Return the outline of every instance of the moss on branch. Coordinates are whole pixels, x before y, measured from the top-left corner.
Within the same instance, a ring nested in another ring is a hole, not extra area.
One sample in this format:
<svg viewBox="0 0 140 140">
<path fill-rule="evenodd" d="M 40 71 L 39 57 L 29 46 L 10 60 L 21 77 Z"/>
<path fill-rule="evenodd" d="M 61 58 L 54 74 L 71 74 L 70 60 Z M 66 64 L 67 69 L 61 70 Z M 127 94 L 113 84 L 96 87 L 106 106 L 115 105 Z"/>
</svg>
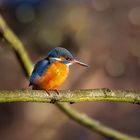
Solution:
<svg viewBox="0 0 140 140">
<path fill-rule="evenodd" d="M 138 91 L 131 91 L 119 90 L 101 89 L 87 89 L 83 90 L 62 90 L 58 92 L 61 94 L 57 95 L 58 94 L 54 91 L 50 91 L 50 95 L 49 95 L 44 91 L 40 90 L 16 90 L 12 91 L 6 90 L 1 90 L 0 93 L 0 102 L 24 102 L 22 101 L 29 102 L 48 102 L 46 103 L 55 102 L 73 102 L 92 101 L 109 101 L 122 102 L 126 102 L 136 104 L 140 104 L 140 92 Z"/>
</svg>

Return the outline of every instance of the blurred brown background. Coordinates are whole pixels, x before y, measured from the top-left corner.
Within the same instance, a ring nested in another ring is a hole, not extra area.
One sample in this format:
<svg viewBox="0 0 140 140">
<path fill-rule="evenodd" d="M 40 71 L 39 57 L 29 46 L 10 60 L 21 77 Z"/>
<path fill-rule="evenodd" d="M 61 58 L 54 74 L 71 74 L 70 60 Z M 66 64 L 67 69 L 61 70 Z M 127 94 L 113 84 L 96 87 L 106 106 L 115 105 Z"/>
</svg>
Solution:
<svg viewBox="0 0 140 140">
<path fill-rule="evenodd" d="M 117 89 L 133 89 L 140 90 L 140 0 L 119 0 L 115 1 L 109 0 L 44 0 L 46 1 L 38 0 L 0 0 L 0 12 L 4 17 L 12 29 L 24 43 L 29 54 L 33 62 L 35 62 L 41 58 L 46 56 L 51 49 L 58 46 L 64 47 L 71 51 L 72 53 L 77 59 L 89 64 L 90 68 L 87 69 L 82 67 L 76 66 L 71 66 L 70 74 L 62 89 L 96 88 L 103 88 L 105 87 Z M 12 104 L 0 104 L 0 139 L 3 140 L 71 140 L 105 140 L 108 138 L 105 138 L 96 133 L 93 133 L 82 126 L 70 120 L 52 104 L 30 103 L 16 103 Z M 107 125 L 128 134 L 140 137 L 140 125 L 139 121 L 140 113 L 140 109 L 138 105 L 134 105 L 123 103 L 95 102 L 85 102 L 71 105 L 78 110 L 85 113 Z M 28 88 L 28 80 L 25 76 L 15 56 L 10 48 L 4 40 L 0 40 L 0 89 L 13 89 Z"/>
</svg>

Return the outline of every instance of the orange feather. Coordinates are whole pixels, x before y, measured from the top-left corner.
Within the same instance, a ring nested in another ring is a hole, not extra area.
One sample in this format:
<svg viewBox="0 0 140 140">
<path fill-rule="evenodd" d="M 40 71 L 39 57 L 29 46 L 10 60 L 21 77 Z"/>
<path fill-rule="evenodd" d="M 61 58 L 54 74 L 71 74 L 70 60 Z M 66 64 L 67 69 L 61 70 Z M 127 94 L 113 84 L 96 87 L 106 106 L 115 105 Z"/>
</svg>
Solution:
<svg viewBox="0 0 140 140">
<path fill-rule="evenodd" d="M 39 83 L 40 83 L 38 88 L 46 90 L 54 90 L 59 88 L 57 87 L 60 87 L 66 79 L 68 75 L 69 71 L 68 66 L 60 62 L 58 62 L 51 64 L 51 65 L 47 70 L 42 76 L 39 81 Z"/>
</svg>

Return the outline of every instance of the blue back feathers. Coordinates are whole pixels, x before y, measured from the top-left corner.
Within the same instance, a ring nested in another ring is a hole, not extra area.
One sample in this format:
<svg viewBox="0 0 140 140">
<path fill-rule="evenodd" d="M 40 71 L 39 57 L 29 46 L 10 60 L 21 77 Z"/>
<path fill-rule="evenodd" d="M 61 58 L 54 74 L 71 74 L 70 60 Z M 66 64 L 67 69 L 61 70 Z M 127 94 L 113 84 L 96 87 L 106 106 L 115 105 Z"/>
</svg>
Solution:
<svg viewBox="0 0 140 140">
<path fill-rule="evenodd" d="M 30 81 L 30 84 L 34 84 L 33 83 L 36 77 L 41 76 L 42 76 L 42 75 L 44 72 L 48 67 L 49 61 L 45 59 L 43 59 L 41 60 L 36 63 L 33 71 L 29 81 Z"/>
</svg>

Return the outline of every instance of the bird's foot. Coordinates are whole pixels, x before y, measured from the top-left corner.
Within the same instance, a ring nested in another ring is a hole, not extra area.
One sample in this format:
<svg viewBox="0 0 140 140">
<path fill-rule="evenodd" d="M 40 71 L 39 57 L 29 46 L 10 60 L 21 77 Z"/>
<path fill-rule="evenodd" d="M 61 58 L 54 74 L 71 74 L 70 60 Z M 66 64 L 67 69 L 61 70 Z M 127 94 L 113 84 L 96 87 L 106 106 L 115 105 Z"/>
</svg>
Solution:
<svg viewBox="0 0 140 140">
<path fill-rule="evenodd" d="M 45 90 L 48 95 L 50 95 L 50 94 L 49 90 Z"/>
<path fill-rule="evenodd" d="M 55 91 L 57 95 L 59 95 L 59 91 L 57 89 L 53 90 Z"/>
<path fill-rule="evenodd" d="M 57 93 L 58 96 L 59 94 L 58 90 L 49 90 L 51 89 L 47 90 L 45 88 L 46 93 L 50 96 L 51 92 L 53 92 Z M 54 103 L 53 104 L 57 102 L 57 96 L 52 96 L 52 98 L 50 102 L 50 103 Z"/>
<path fill-rule="evenodd" d="M 50 92 L 53 91 L 58 95 L 59 95 L 59 91 L 57 89 L 51 90 L 47 90 L 45 89 L 46 92 L 49 96 L 50 94 Z"/>
</svg>

